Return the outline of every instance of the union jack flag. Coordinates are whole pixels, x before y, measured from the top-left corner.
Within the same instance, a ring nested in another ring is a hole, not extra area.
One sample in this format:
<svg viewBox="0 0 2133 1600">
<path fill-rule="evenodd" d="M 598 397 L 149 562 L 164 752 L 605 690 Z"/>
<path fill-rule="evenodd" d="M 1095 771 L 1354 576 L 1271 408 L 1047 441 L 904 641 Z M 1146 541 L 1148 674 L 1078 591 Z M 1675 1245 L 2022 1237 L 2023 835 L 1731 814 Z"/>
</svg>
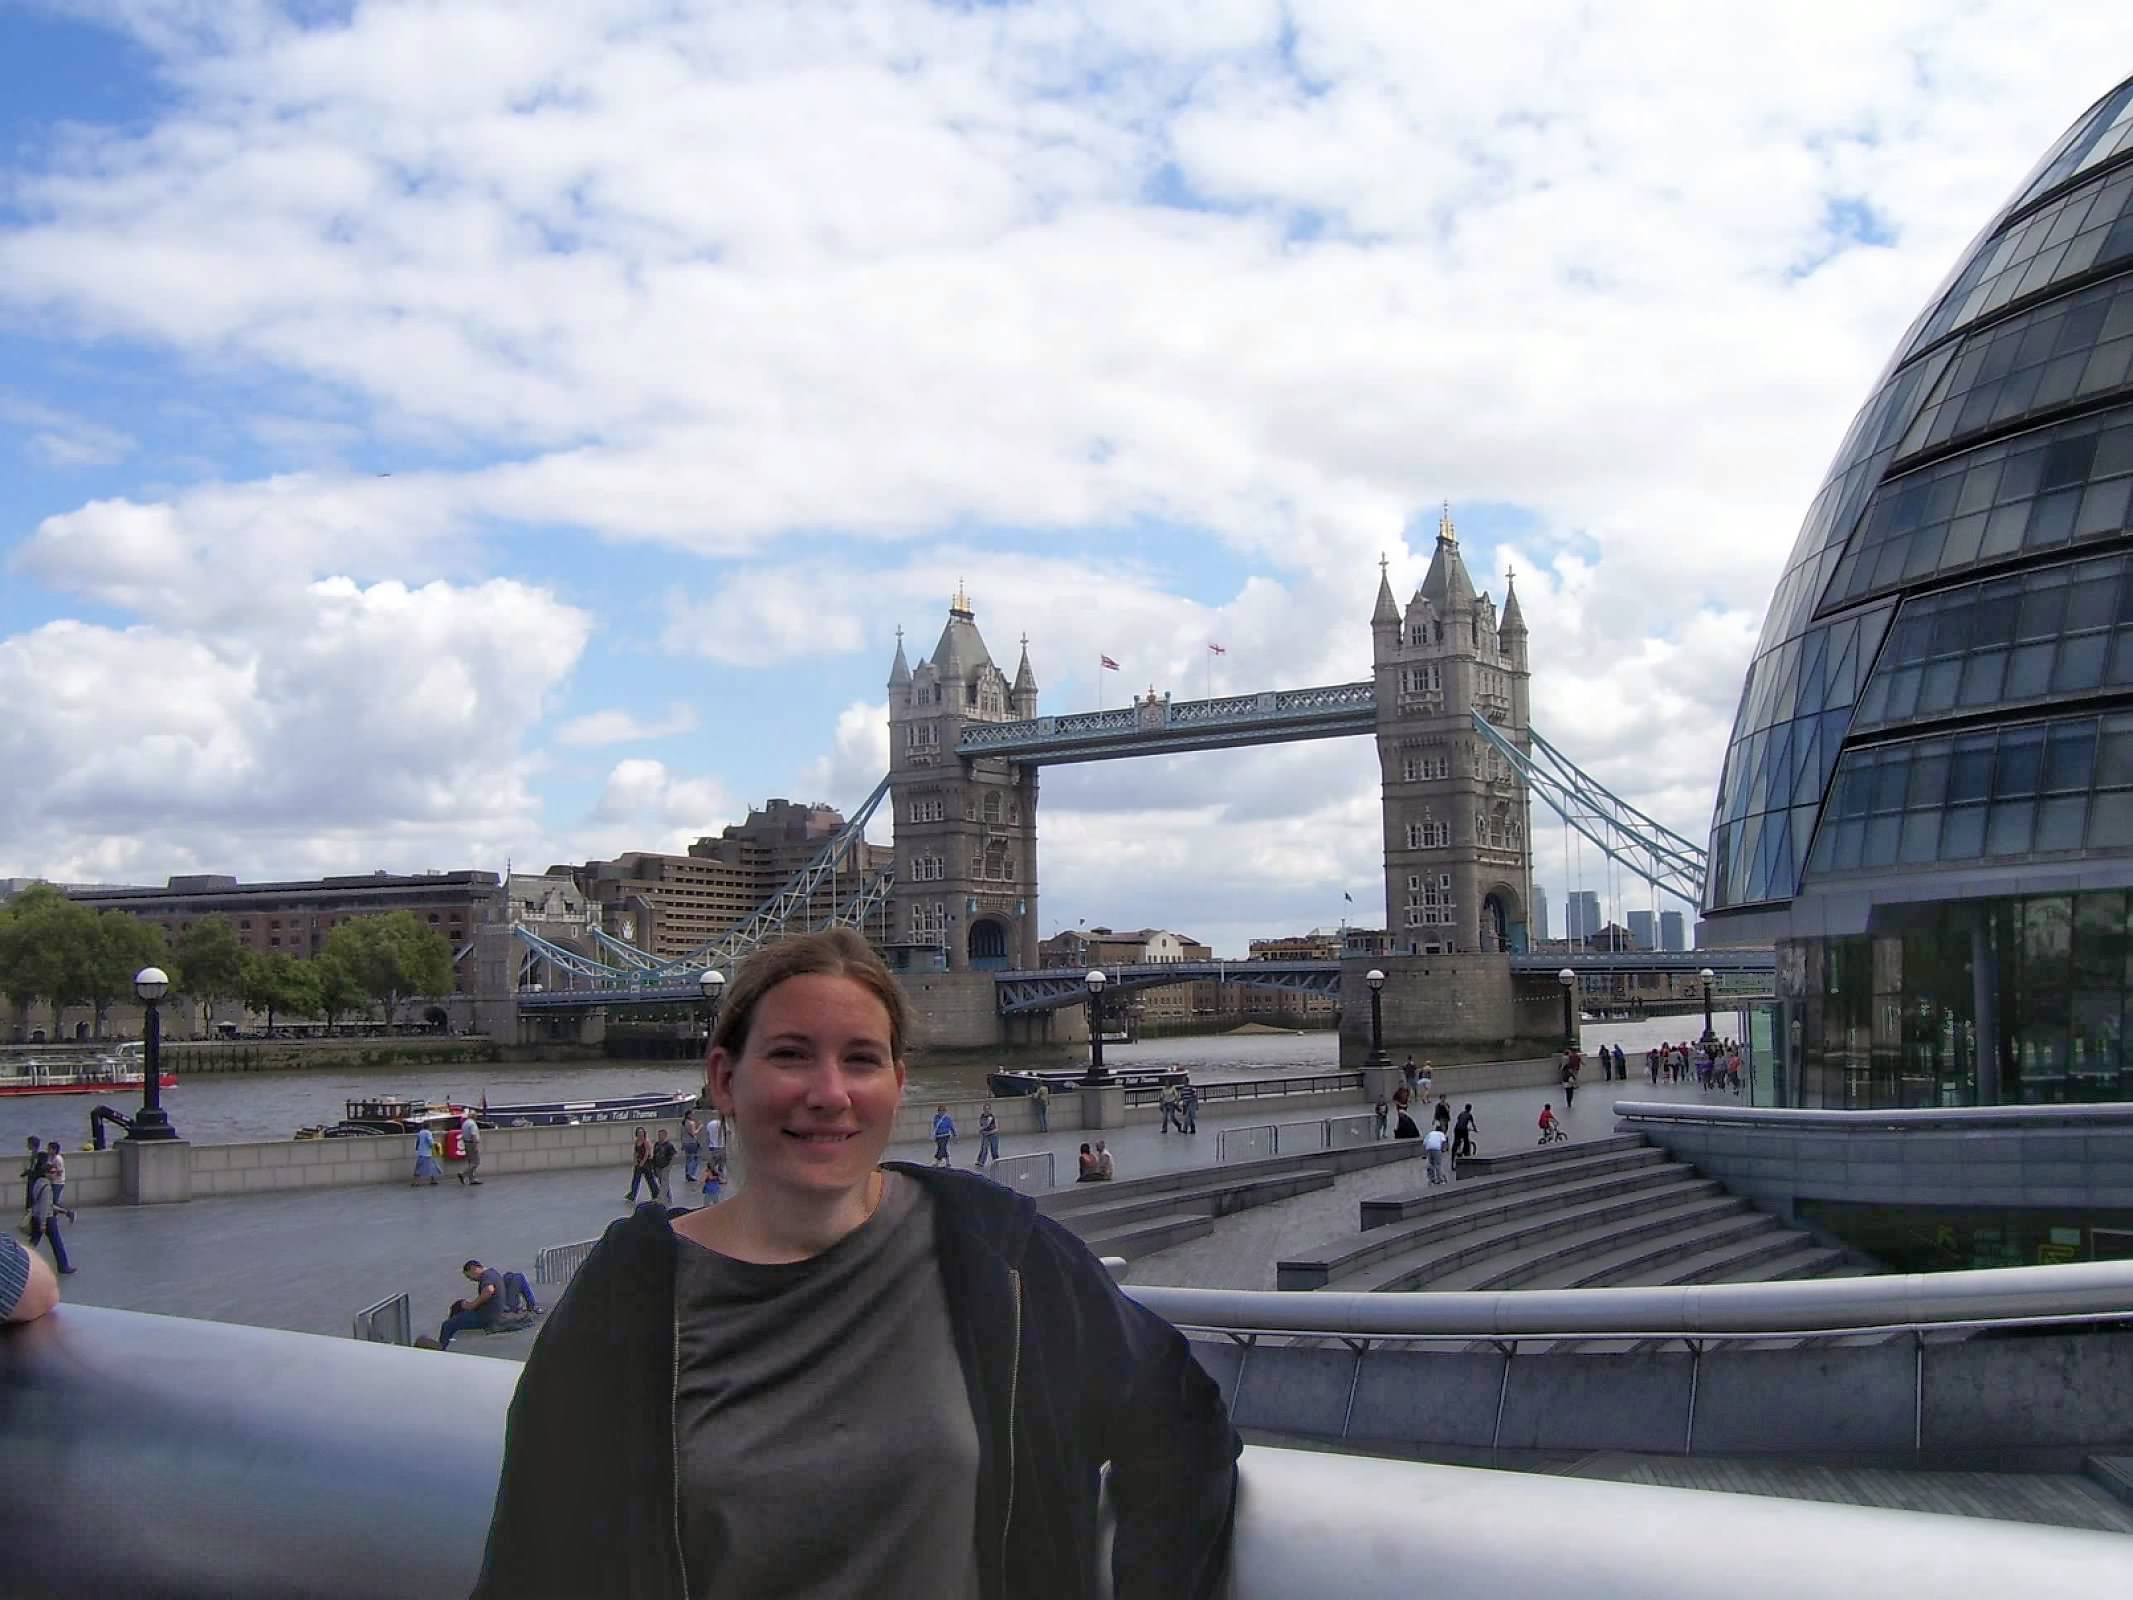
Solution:
<svg viewBox="0 0 2133 1600">
<path fill-rule="evenodd" d="M 1227 654 L 1226 648 L 1219 644 L 1211 642 L 1208 645 L 1209 652 L 1219 656 Z"/>
<path fill-rule="evenodd" d="M 1100 655 L 1100 663 L 1102 669 L 1117 671 L 1121 669 L 1116 661 L 1106 655 Z"/>
</svg>

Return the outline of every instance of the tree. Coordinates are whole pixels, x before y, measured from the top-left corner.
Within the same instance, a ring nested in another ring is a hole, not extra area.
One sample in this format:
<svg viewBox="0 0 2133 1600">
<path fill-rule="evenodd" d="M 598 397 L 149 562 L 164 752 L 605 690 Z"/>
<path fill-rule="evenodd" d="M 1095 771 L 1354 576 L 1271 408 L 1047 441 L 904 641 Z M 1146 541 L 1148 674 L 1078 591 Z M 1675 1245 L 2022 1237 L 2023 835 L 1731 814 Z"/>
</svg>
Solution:
<svg viewBox="0 0 2133 1600">
<path fill-rule="evenodd" d="M 0 992 L 5 992 L 20 1007 L 42 998 L 53 1007 L 56 1030 L 59 1011 L 66 1006 L 86 1004 L 93 986 L 89 975 L 96 958 L 97 922 L 95 914 L 47 884 L 36 884 L 13 899 L 0 916 Z"/>
<path fill-rule="evenodd" d="M 111 1005 L 132 996 L 135 975 L 144 967 L 162 965 L 167 959 L 162 929 L 115 908 L 93 916 L 89 958 L 80 976 L 81 989 L 75 1001 L 93 1006 L 95 1036 L 103 1037 L 105 1019 Z"/>
<path fill-rule="evenodd" d="M 328 934 L 322 959 L 332 957 L 341 963 L 367 996 L 384 1004 L 386 1023 L 391 1024 L 401 1001 L 411 995 L 444 993 L 453 987 L 452 951 L 444 936 L 406 911 L 342 922 Z"/>
<path fill-rule="evenodd" d="M 316 1008 L 330 1029 L 340 1016 L 363 1004 L 368 995 L 365 987 L 343 959 L 332 950 L 330 937 L 328 949 L 317 958 L 307 964 L 317 989 Z"/>
<path fill-rule="evenodd" d="M 303 961 L 284 951 L 249 955 L 244 960 L 241 993 L 242 1003 L 250 1010 L 266 1014 L 268 1029 L 273 1029 L 277 1015 L 315 1015 L 321 1010 L 320 980 L 313 963 Z"/>
<path fill-rule="evenodd" d="M 172 954 L 176 970 L 171 974 L 174 989 L 191 997 L 200 1005 L 207 1020 L 211 1022 L 216 1002 L 239 997 L 245 989 L 245 953 L 228 918 L 218 913 L 202 918 L 180 934 Z"/>
</svg>

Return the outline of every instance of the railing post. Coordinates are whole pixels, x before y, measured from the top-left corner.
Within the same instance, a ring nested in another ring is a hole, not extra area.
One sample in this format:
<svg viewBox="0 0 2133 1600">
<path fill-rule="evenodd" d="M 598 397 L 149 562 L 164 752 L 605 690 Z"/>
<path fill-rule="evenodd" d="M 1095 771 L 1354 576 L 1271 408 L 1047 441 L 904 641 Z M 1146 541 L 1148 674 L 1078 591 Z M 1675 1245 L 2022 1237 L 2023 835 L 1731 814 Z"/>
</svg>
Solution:
<svg viewBox="0 0 2133 1600">
<path fill-rule="evenodd" d="M 1688 1409 L 1684 1447 L 1684 1456 L 1693 1456 L 1696 1413 L 1701 1360 L 1703 1352 L 1703 1341 L 1692 1339 L 1687 1341 L 1692 1355 L 1692 1364 L 1688 1400 Z"/>
</svg>

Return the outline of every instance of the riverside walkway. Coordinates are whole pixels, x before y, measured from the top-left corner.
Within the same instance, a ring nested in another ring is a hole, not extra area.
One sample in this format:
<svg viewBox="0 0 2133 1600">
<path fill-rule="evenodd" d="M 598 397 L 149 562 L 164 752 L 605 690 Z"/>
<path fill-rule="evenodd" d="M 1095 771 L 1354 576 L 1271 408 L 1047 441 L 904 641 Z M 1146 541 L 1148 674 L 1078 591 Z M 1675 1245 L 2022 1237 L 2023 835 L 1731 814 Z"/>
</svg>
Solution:
<svg viewBox="0 0 2133 1600">
<path fill-rule="evenodd" d="M 356 1310 L 403 1292 L 410 1294 L 415 1331 L 434 1333 L 451 1302 L 469 1291 L 459 1266 L 468 1257 L 531 1275 L 540 1248 L 595 1237 L 627 1209 L 628 1134 L 618 1130 L 615 1167 L 496 1175 L 471 1190 L 448 1178 L 435 1188 L 395 1184 L 202 1199 L 178 1207 L 86 1207 L 66 1235 L 78 1272 L 64 1282 L 69 1301 L 346 1337 Z M 1318 1100 L 1219 1102 L 1201 1108 L 1198 1135 L 1185 1136 L 1142 1122 L 1103 1132 L 1122 1179 L 1215 1165 L 1220 1130 L 1369 1114 L 1371 1105 L 1343 1095 Z M 1484 1153 L 1530 1145 L 1539 1103 L 1561 1096 L 1544 1089 L 1508 1089 L 1473 1094 Z M 1651 1086 L 1635 1073 L 1632 1083 L 1582 1087 L 1568 1122 L 1574 1139 L 1601 1137 L 1612 1130 L 1612 1101 L 1623 1096 L 1701 1098 L 1694 1086 Z M 1069 1131 L 1002 1138 L 1003 1157 L 1051 1151 L 1060 1185 L 1072 1183 L 1079 1144 L 1098 1135 Z M 1323 1237 L 1326 1221 L 1313 1211 L 1268 1235 L 1266 1217 L 1256 1218 L 1254 1246 L 1269 1268 L 1280 1247 Z M 462 1335 L 452 1351 L 523 1359 L 532 1334 Z M 974 1106 L 961 1119 L 952 1164 L 970 1168 L 977 1154 Z M 930 1162 L 932 1142 L 894 1144 L 890 1159 Z M 1405 1181 L 1385 1173 L 1377 1181 L 1388 1190 Z M 698 1203 L 684 1190 L 676 1203 Z"/>
</svg>

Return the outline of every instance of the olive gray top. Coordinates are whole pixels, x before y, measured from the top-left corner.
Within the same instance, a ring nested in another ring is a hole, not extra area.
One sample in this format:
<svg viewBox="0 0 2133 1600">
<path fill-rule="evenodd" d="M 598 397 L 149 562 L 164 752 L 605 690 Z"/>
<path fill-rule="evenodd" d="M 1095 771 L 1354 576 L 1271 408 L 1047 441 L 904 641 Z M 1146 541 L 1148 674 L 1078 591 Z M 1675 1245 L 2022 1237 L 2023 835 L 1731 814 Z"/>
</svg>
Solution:
<svg viewBox="0 0 2133 1600">
<path fill-rule="evenodd" d="M 869 1221 L 821 1254 L 803 1262 L 769 1265 L 736 1261 L 677 1235 L 677 1382 L 675 1428 L 688 1593 L 703 1600 L 808 1596 L 812 1600 L 977 1600 L 975 1517 L 979 1439 L 953 1337 L 935 1246 L 931 1197 L 905 1178 L 885 1173 L 881 1205 Z"/>
</svg>

